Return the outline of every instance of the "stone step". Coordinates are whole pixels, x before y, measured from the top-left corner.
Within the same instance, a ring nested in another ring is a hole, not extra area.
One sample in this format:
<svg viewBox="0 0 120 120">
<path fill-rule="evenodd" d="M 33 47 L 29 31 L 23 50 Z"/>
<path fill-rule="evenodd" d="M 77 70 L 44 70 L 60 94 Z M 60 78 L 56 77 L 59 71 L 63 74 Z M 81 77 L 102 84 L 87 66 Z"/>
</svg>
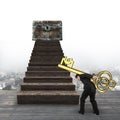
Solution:
<svg viewBox="0 0 120 120">
<path fill-rule="evenodd" d="M 34 50 L 47 50 L 45 49 L 50 50 L 62 50 L 61 46 L 51 46 L 53 47 L 49 46 L 37 46 L 32 49 Z"/>
<path fill-rule="evenodd" d="M 36 64 L 40 63 L 40 64 L 45 62 L 46 63 L 58 63 L 56 64 L 60 63 L 61 59 L 62 58 L 52 59 L 53 58 L 47 59 L 42 58 L 34 59 L 33 58 L 28 61 L 31 63 L 38 63 Z"/>
<path fill-rule="evenodd" d="M 36 47 L 37 46 L 60 46 L 60 45 L 59 41 L 51 41 L 53 42 L 49 41 L 51 42 L 47 41 L 36 41 L 34 46 Z"/>
<path fill-rule="evenodd" d="M 50 71 L 67 71 L 56 66 L 28 66 L 27 69 L 27 71 L 47 71 L 45 72 Z"/>
<path fill-rule="evenodd" d="M 48 62 L 32 62 L 28 63 L 28 66 L 56 66 L 61 62 L 57 61 L 59 62 L 54 61 L 54 63 L 52 62 L 46 61 Z"/>
<path fill-rule="evenodd" d="M 57 52 L 53 51 L 55 52 L 32 52 L 31 56 L 48 56 L 46 55 L 53 56 L 64 56 L 64 53 L 62 52 Z"/>
<path fill-rule="evenodd" d="M 50 40 L 36 40 L 35 43 L 38 43 L 36 44 L 41 43 L 48 44 L 46 43 L 50 44 L 55 43 L 60 43 L 60 41 L 54 40 L 56 41 L 52 40 L 48 41 Z"/>
<path fill-rule="evenodd" d="M 47 49 L 45 50 L 32 50 L 32 53 L 47 53 L 45 52 L 50 53 L 59 53 L 57 54 L 62 53 L 64 52 L 61 50 L 57 50 L 59 49 L 54 50 L 50 49 L 52 50 Z"/>
<path fill-rule="evenodd" d="M 47 44 L 41 43 L 39 44 L 35 44 L 34 48 L 35 47 L 41 47 L 41 46 L 45 47 L 43 46 L 48 47 L 54 47 L 61 46 L 59 43 L 55 44 L 54 43 L 50 45 L 51 44 Z"/>
<path fill-rule="evenodd" d="M 58 53 L 59 54 L 64 52 L 61 50 L 51 50 L 45 49 L 43 50 L 32 50 L 32 53 L 47 53 L 45 52 L 50 53 Z"/>
<path fill-rule="evenodd" d="M 42 71 L 28 71 L 24 74 L 27 76 L 34 76 L 32 77 L 37 76 L 70 76 L 70 72 L 66 71 L 48 71 L 50 72 Z"/>
<path fill-rule="evenodd" d="M 32 56 L 30 59 L 31 62 L 33 62 L 37 61 L 35 62 L 40 61 L 61 61 L 61 60 L 63 56 L 44 56 L 40 57 L 42 56 L 36 57 L 38 56 Z"/>
<path fill-rule="evenodd" d="M 59 63 L 60 63 L 61 59 L 55 60 L 51 59 L 47 60 L 41 59 L 31 59 L 33 60 L 29 60 L 30 65 L 31 64 L 35 64 L 34 63 L 39 65 L 40 63 L 40 65 L 45 64 L 50 64 L 54 65 L 55 63 L 55 65 Z"/>
<path fill-rule="evenodd" d="M 41 52 L 49 52 L 47 53 L 53 52 L 62 53 L 64 52 L 60 49 L 43 49 L 39 50 L 33 50 L 32 53 Z"/>
<path fill-rule="evenodd" d="M 72 81 L 72 79 L 69 75 L 68 77 L 64 76 L 60 77 L 62 76 L 55 76 L 57 77 L 53 76 L 49 77 L 51 76 L 46 77 L 48 76 L 43 76 L 41 77 L 25 77 L 24 80 L 25 83 L 71 83 Z"/>
<path fill-rule="evenodd" d="M 51 55 L 53 56 L 49 55 L 44 55 L 42 56 L 31 56 L 30 59 L 42 59 L 40 58 L 45 59 L 53 59 L 51 58 L 55 59 L 59 59 L 63 57 L 62 55 L 60 56 L 61 55 L 57 56 L 55 56 Z"/>
<path fill-rule="evenodd" d="M 45 91 L 41 90 L 43 91 L 20 91 L 22 92 L 18 93 L 17 98 L 18 104 L 79 104 L 79 94 L 75 91 Z"/>
<path fill-rule="evenodd" d="M 70 91 L 74 91 L 75 89 L 75 85 L 72 83 L 23 83 L 21 86 L 21 90 L 23 91 L 27 91 L 42 90 L 61 90 Z"/>
</svg>

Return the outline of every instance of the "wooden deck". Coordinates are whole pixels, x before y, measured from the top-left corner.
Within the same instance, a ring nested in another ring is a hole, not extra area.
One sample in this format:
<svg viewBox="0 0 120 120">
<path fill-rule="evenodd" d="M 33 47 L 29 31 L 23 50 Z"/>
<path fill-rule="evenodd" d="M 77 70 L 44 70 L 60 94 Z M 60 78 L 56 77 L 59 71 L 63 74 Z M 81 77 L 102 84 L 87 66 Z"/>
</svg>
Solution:
<svg viewBox="0 0 120 120">
<path fill-rule="evenodd" d="M 100 110 L 100 115 L 98 116 L 92 113 L 92 110 L 91 105 L 89 101 L 89 99 L 87 99 L 86 104 L 86 110 L 84 115 L 78 114 L 79 106 L 79 105 L 56 105 L 51 104 L 47 105 L 48 104 L 29 105 L 18 105 L 17 102 L 16 98 L 17 94 L 17 91 L 13 90 L 8 91 L 4 90 L 0 90 L 0 120 L 119 120 L 120 118 L 120 91 L 115 91 L 104 93 L 97 93 L 96 99 Z"/>
</svg>

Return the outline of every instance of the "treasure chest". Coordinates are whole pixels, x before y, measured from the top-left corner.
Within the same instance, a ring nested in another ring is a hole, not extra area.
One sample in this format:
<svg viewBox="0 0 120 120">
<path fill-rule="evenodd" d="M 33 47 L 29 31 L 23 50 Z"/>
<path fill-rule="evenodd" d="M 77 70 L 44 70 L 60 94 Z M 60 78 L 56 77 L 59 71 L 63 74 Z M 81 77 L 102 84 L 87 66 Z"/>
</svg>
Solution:
<svg viewBox="0 0 120 120">
<path fill-rule="evenodd" d="M 36 40 L 49 40 L 47 41 L 52 40 L 62 40 L 62 21 L 33 21 L 33 35 L 32 39 L 35 41 Z"/>
</svg>

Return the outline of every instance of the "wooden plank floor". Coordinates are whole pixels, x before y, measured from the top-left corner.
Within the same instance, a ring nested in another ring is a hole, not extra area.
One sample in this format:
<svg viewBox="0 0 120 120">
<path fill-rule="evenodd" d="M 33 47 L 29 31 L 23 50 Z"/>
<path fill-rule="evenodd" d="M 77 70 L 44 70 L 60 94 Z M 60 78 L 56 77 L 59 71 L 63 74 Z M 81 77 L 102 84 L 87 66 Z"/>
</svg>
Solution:
<svg viewBox="0 0 120 120">
<path fill-rule="evenodd" d="M 19 105 L 16 103 L 16 99 L 17 91 L 13 90 L 8 91 L 4 90 L 0 90 L 0 120 L 120 120 L 120 91 L 115 91 L 104 93 L 97 93 L 96 99 L 100 110 L 100 115 L 98 116 L 92 113 L 92 108 L 88 98 L 86 101 L 86 105 L 85 108 L 86 110 L 84 115 L 78 114 L 79 106 L 80 105 L 53 105 L 51 104 L 47 105 L 43 104 L 39 105 Z"/>
</svg>

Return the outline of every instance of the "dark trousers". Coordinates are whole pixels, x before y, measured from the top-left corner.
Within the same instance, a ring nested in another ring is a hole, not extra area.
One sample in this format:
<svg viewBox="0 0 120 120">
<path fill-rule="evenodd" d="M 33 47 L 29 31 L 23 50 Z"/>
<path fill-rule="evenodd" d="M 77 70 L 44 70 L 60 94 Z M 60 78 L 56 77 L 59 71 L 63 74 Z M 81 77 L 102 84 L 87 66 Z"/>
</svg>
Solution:
<svg viewBox="0 0 120 120">
<path fill-rule="evenodd" d="M 94 114 L 95 113 L 99 113 L 99 112 L 95 98 L 96 91 L 92 91 L 92 92 L 89 90 L 84 90 L 81 96 L 80 101 L 80 109 L 81 113 L 84 113 L 85 109 L 84 111 L 85 103 L 85 101 L 88 96 L 90 97 L 90 101 L 92 105 L 93 109 Z"/>
</svg>

